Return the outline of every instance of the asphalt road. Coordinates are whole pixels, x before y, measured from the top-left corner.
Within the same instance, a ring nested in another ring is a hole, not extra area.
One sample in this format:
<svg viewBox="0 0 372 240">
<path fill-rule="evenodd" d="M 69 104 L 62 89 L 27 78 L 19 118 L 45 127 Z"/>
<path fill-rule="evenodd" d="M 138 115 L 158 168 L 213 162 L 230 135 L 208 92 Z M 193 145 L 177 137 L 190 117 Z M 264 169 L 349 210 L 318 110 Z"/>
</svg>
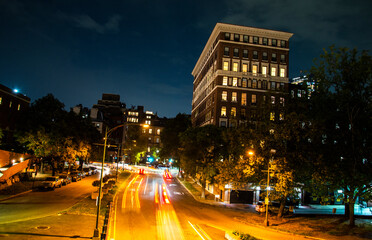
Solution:
<svg viewBox="0 0 372 240">
<path fill-rule="evenodd" d="M 176 180 L 164 180 L 161 175 L 153 173 L 148 173 L 145 175 L 137 175 L 132 178 L 127 186 L 123 186 L 114 200 L 114 207 L 115 212 L 111 222 L 112 230 L 109 234 L 109 239 L 157 239 L 162 240 L 205 239 L 203 240 L 212 239 L 217 240 L 224 239 L 225 231 L 231 231 L 236 230 L 248 233 L 254 233 L 253 236 L 258 236 L 262 239 L 307 239 L 304 237 L 290 235 L 269 230 L 265 228 L 245 225 L 238 220 L 243 217 L 245 212 L 218 206 L 212 206 L 196 201 L 180 183 Z"/>
<path fill-rule="evenodd" d="M 0 202 L 0 224 L 23 221 L 32 219 L 45 217 L 64 210 L 72 206 L 77 202 L 88 194 L 94 191 L 96 189 L 92 185 L 92 181 L 98 178 L 98 174 L 84 178 L 77 182 L 73 182 L 66 186 L 49 191 L 33 191 L 15 198 Z"/>
</svg>

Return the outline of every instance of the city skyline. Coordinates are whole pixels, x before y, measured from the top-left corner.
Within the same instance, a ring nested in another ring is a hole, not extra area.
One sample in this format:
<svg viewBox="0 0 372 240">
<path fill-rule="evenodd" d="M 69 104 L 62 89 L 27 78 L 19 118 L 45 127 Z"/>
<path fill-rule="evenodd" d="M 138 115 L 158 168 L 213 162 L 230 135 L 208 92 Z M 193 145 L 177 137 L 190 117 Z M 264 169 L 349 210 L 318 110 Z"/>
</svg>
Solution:
<svg viewBox="0 0 372 240">
<path fill-rule="evenodd" d="M 370 1 L 333 1 L 325 4 L 321 1 L 303 2 L 289 1 L 271 2 L 237 0 L 233 1 L 190 1 L 184 2 L 164 1 L 151 5 L 144 1 L 112 1 L 108 3 L 97 1 L 78 1 L 51 2 L 35 1 L 29 2 L 21 0 L 13 1 L 0 0 L 0 35 L 0 73 L 1 83 L 11 88 L 17 88 L 33 101 L 50 93 L 64 103 L 66 110 L 78 104 L 91 108 L 104 93 L 119 94 L 128 107 L 132 105 L 142 105 L 161 116 L 174 117 L 178 112 L 190 114 L 191 109 L 193 78 L 191 73 L 216 23 L 220 22 L 295 33 L 290 41 L 289 78 L 297 77 L 302 70 L 309 69 L 313 59 L 321 54 L 322 49 L 331 45 L 370 50 L 372 45 L 369 40 L 372 34 L 369 30 L 372 20 L 368 12 L 372 5 Z"/>
</svg>

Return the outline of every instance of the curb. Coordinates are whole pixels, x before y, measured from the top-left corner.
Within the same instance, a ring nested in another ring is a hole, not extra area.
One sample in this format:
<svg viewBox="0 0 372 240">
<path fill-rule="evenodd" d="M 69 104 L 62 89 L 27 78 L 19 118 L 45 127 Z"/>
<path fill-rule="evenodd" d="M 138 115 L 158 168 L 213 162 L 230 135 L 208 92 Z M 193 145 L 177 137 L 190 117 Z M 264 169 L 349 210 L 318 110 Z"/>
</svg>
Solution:
<svg viewBox="0 0 372 240">
<path fill-rule="evenodd" d="M 28 190 L 24 192 L 23 192 L 13 195 L 10 196 L 2 199 L 0 199 L 0 202 L 4 201 L 17 197 L 21 195 L 26 194 L 30 192 L 32 192 L 32 190 Z"/>
</svg>

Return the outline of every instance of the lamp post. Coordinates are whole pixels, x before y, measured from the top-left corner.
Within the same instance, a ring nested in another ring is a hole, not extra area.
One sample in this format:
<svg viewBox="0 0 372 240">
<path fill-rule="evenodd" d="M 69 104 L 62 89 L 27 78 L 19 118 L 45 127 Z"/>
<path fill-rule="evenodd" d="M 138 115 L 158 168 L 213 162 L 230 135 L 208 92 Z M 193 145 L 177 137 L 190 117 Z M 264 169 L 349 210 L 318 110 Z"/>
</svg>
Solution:
<svg viewBox="0 0 372 240">
<path fill-rule="evenodd" d="M 267 194 L 265 199 L 266 209 L 266 214 L 264 224 L 265 226 L 269 226 L 268 214 L 269 208 L 269 190 L 270 174 L 270 158 L 268 161 L 267 179 L 267 186 L 266 191 L 267 189 Z M 273 156 L 276 152 L 276 150 L 275 149 L 271 149 L 270 152 L 272 156 L 272 160 L 274 156 Z"/>
<path fill-rule="evenodd" d="M 123 140 L 122 144 L 124 144 L 126 135 L 126 126 L 129 125 L 139 125 L 145 127 L 143 128 L 147 128 L 150 126 L 146 124 L 140 124 L 136 123 L 132 124 L 128 124 L 124 123 L 125 124 L 119 125 L 109 130 L 108 131 L 108 127 L 106 125 L 105 132 L 103 157 L 102 161 L 101 170 L 100 180 L 99 191 L 97 207 L 96 221 L 96 225 L 94 231 L 93 239 L 99 239 L 99 230 L 98 228 L 99 218 L 101 198 L 102 191 L 103 175 L 104 164 L 106 153 L 107 139 L 109 134 L 115 130 L 121 127 L 124 127 L 123 136 Z"/>
</svg>

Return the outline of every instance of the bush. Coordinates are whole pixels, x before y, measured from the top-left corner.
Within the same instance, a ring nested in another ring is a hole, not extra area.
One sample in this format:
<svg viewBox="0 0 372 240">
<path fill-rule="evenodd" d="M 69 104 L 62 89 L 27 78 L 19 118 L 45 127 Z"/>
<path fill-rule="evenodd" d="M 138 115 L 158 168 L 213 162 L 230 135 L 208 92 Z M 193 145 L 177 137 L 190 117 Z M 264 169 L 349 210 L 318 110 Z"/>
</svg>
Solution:
<svg viewBox="0 0 372 240">
<path fill-rule="evenodd" d="M 239 239 L 244 240 L 260 240 L 248 234 L 241 233 L 236 231 L 233 232 L 234 235 L 239 237 Z"/>
<path fill-rule="evenodd" d="M 99 187 L 100 184 L 100 180 L 96 180 L 92 182 L 92 186 L 97 187 Z"/>
</svg>

